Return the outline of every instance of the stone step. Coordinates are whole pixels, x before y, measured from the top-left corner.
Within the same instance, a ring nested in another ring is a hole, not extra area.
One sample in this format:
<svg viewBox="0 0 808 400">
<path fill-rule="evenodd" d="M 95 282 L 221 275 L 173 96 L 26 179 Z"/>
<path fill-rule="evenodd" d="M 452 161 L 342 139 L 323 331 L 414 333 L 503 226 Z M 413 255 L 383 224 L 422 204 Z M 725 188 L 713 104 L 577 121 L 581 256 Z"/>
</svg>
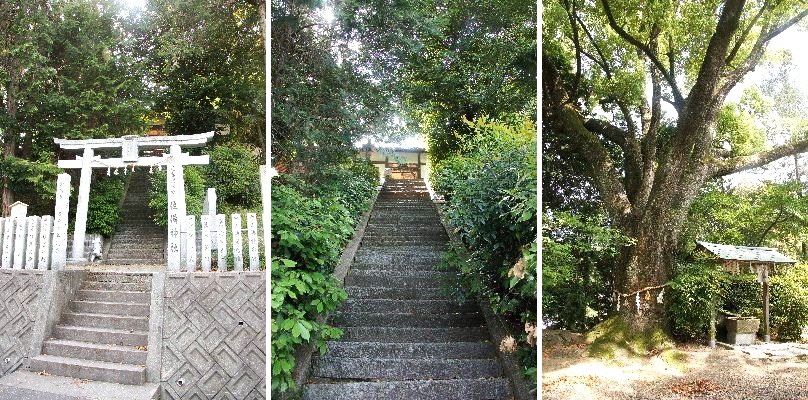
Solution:
<svg viewBox="0 0 808 400">
<path fill-rule="evenodd" d="M 416 380 L 406 381 L 360 382 L 349 382 L 333 384 L 323 383 L 307 384 L 302 400 L 330 400 L 337 399 L 370 400 L 386 399 L 393 400 L 500 400 L 511 399 L 511 394 L 508 382 L 503 378 L 495 378 L 491 379 L 461 379 L 420 381 Z"/>
<path fill-rule="evenodd" d="M 441 288 L 447 286 L 450 281 L 446 278 L 442 279 L 427 277 L 411 277 L 381 276 L 365 276 L 349 275 L 345 277 L 344 286 L 385 287 L 394 288 L 392 287 L 403 288 Z"/>
<path fill-rule="evenodd" d="M 128 283 L 151 283 L 152 278 L 152 274 L 148 273 L 131 273 L 111 272 L 107 273 L 99 272 L 88 273 L 85 280 L 90 281 Z"/>
<path fill-rule="evenodd" d="M 165 259 L 163 258 L 155 257 L 147 259 L 148 258 L 125 258 L 109 257 L 105 262 L 105 264 L 110 265 L 165 265 Z"/>
<path fill-rule="evenodd" d="M 131 303 L 150 303 L 151 296 L 150 292 L 130 291 L 119 291 L 97 290 L 78 290 L 76 293 L 76 299 L 82 301 L 109 301 Z"/>
<path fill-rule="evenodd" d="M 396 343 L 432 343 L 490 341 L 490 335 L 485 327 L 477 327 L 361 327 L 341 327 L 344 333 L 340 340 L 342 342 L 373 342 Z"/>
<path fill-rule="evenodd" d="M 452 300 L 451 296 L 447 294 L 443 288 L 403 288 L 363 287 L 352 286 L 345 288 L 349 298 L 360 299 L 383 299 L 406 300 Z"/>
<path fill-rule="evenodd" d="M 146 365 L 147 351 L 139 349 L 133 346 L 121 346 L 106 344 L 101 344 L 78 341 L 51 339 L 45 341 L 43 345 L 43 354 L 51 355 L 69 358 L 75 358 L 125 364 L 142 365 Z"/>
<path fill-rule="evenodd" d="M 360 248 L 355 255 L 354 264 L 373 264 L 406 265 L 410 264 L 415 265 L 419 265 L 431 263 L 438 263 L 441 259 L 441 253 L 429 254 L 414 254 L 407 252 L 399 254 L 392 252 L 379 253 L 366 250 Z"/>
<path fill-rule="evenodd" d="M 388 263 L 382 262 L 354 262 L 351 266 L 351 271 L 366 270 L 387 270 L 410 271 L 436 271 L 439 261 L 424 261 L 417 263 Z"/>
<path fill-rule="evenodd" d="M 39 372 L 43 372 L 54 375 L 65 376 L 81 379 L 98 380 L 102 381 L 133 385 L 142 385 L 145 381 L 145 367 L 136 365 L 121 364 L 90 360 L 75 359 L 48 355 L 41 355 L 30 359 L 30 370 Z"/>
<path fill-rule="evenodd" d="M 64 312 L 62 315 L 62 323 L 69 325 L 88 327 L 108 328 L 129 331 L 148 331 L 149 317 L 124 316 L 107 314 L 69 312 Z"/>
<path fill-rule="evenodd" d="M 347 313 L 349 312 L 400 313 L 423 314 L 448 313 L 454 313 L 461 312 L 465 313 L 478 311 L 477 305 L 470 303 L 459 305 L 456 301 L 446 300 L 414 300 L 392 299 L 353 299 L 349 298 L 342 306 L 340 310 Z"/>
<path fill-rule="evenodd" d="M 384 236 L 370 235 L 365 235 L 362 240 L 362 244 L 387 245 L 387 244 L 394 245 L 416 245 L 443 244 L 448 242 L 448 237 L 444 235 L 439 236 L 433 235 L 418 235 L 396 236 L 388 235 Z"/>
<path fill-rule="evenodd" d="M 89 281 L 85 281 L 80 289 L 91 290 L 102 290 L 125 291 L 135 291 L 148 292 L 152 289 L 150 283 L 123 283 L 109 282 Z"/>
<path fill-rule="evenodd" d="M 349 358 L 372 358 L 395 359 L 493 359 L 497 357 L 491 342 L 485 342 L 422 343 L 393 343 L 328 341 L 327 345 L 328 349 L 327 356 L 334 358 L 344 357 Z"/>
<path fill-rule="evenodd" d="M 359 249 L 374 252 L 381 252 L 387 254 L 422 254 L 427 253 L 431 255 L 445 251 L 448 247 L 448 245 L 443 243 L 439 244 L 429 245 L 397 244 L 391 244 L 379 245 L 371 243 L 363 243 Z"/>
<path fill-rule="evenodd" d="M 390 313 L 356 312 L 346 313 L 338 312 L 333 315 L 332 320 L 333 325 L 341 327 L 359 327 L 364 326 L 387 327 L 477 327 L 483 326 L 484 322 L 479 313 L 454 313 L 432 314 Z"/>
<path fill-rule="evenodd" d="M 73 311 L 80 313 L 88 313 L 105 314 L 123 316 L 128 316 L 149 317 L 150 304 L 146 303 L 105 302 L 95 301 L 71 301 L 70 304 Z"/>
<path fill-rule="evenodd" d="M 365 232 L 370 233 L 380 232 L 401 233 L 406 234 L 416 232 L 440 232 L 445 233 L 445 229 L 443 225 L 438 223 L 427 224 L 418 222 L 416 222 L 409 225 L 402 225 L 402 223 L 377 223 L 369 224 Z"/>
<path fill-rule="evenodd" d="M 80 341 L 126 346 L 146 346 L 148 339 L 148 332 L 144 331 L 133 331 L 116 329 L 65 325 L 55 325 L 53 332 L 53 337 L 57 339 Z"/>
<path fill-rule="evenodd" d="M 107 255 L 107 259 L 118 259 L 147 260 L 157 260 L 164 259 L 164 251 L 160 249 L 111 249 Z"/>
<path fill-rule="evenodd" d="M 494 359 L 411 359 L 389 358 L 355 358 L 335 357 L 327 356 L 314 358 L 312 365 L 312 375 L 323 378 L 374 380 L 416 380 L 492 378 L 501 376 L 502 372 L 499 363 Z"/>
<path fill-rule="evenodd" d="M 403 269 L 351 269 L 348 274 L 348 276 L 384 277 L 397 278 L 426 278 L 444 281 L 453 278 L 457 277 L 457 273 L 444 271 L 433 270 L 409 270 L 401 268 Z"/>
</svg>

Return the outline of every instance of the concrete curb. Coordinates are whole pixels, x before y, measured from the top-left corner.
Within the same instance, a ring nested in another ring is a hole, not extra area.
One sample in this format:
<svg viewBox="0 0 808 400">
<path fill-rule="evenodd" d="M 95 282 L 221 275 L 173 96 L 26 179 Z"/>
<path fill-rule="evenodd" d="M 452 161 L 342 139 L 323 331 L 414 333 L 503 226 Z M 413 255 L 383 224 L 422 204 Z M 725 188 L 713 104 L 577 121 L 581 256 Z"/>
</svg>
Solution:
<svg viewBox="0 0 808 400">
<path fill-rule="evenodd" d="M 340 258 L 340 260 L 332 275 L 342 283 L 349 270 L 358 249 L 362 241 L 373 208 L 380 192 L 380 187 L 378 187 L 372 197 L 368 209 L 362 215 L 358 222 L 352 239 L 345 248 Z M 295 354 L 295 365 L 292 372 L 292 376 L 298 389 L 302 388 L 306 380 L 310 374 L 312 357 L 316 347 L 311 342 L 304 346 L 301 346 Z M 316 320 L 320 323 L 325 322 L 329 315 L 321 314 Z M 288 393 L 279 397 L 283 398 L 288 398 L 292 395 Z"/>
<path fill-rule="evenodd" d="M 41 355 L 43 342 L 50 334 L 61 317 L 63 311 L 67 309 L 69 301 L 73 299 L 75 291 L 80 287 L 87 273 L 87 270 L 48 270 L 34 273 L 40 273 L 44 275 L 43 291 L 39 300 L 38 313 L 40 317 L 33 326 L 31 345 L 29 353 L 31 358 Z M 29 363 L 25 362 L 23 366 L 27 367 Z"/>
<path fill-rule="evenodd" d="M 164 312 L 163 308 L 166 272 L 156 272 L 152 274 L 149 327 L 147 345 L 146 381 L 160 384 L 161 379 L 163 324 L 163 316 Z"/>
<path fill-rule="evenodd" d="M 494 313 L 488 299 L 478 298 L 479 306 L 485 319 L 487 329 L 491 335 L 491 339 L 498 357 L 500 360 L 506 377 L 510 383 L 516 400 L 528 400 L 536 398 L 536 394 L 531 392 L 530 384 L 524 378 L 521 372 L 523 368 L 514 353 L 508 353 L 500 351 L 498 344 L 509 335 L 508 329 Z M 463 253 L 463 256 L 468 256 L 467 249 L 452 227 L 445 213 L 443 203 L 433 200 L 441 221 L 450 239 L 450 242 Z"/>
</svg>

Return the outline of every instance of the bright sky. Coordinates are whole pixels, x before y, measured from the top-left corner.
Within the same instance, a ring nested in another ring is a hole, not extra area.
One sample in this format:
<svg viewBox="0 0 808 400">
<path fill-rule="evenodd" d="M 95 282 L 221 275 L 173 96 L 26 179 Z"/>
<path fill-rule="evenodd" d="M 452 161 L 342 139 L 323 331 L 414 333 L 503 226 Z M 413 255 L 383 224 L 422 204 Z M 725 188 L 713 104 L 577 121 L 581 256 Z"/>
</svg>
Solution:
<svg viewBox="0 0 808 400">
<path fill-rule="evenodd" d="M 147 0 L 121 0 L 123 4 L 124 4 L 129 8 L 144 8 Z"/>
</svg>

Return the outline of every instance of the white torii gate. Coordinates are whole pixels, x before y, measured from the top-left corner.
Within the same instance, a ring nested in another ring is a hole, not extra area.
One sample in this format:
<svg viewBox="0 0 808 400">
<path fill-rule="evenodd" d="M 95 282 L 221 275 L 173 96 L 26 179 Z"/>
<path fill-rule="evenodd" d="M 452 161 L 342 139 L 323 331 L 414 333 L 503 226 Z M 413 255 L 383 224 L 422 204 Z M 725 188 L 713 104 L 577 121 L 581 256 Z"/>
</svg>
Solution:
<svg viewBox="0 0 808 400">
<path fill-rule="evenodd" d="M 81 169 L 73 242 L 70 262 L 78 263 L 85 262 L 84 248 L 91 177 L 92 168 L 107 168 L 109 173 L 110 169 L 146 167 L 150 168 L 167 166 L 168 220 L 168 244 L 167 265 L 168 271 L 179 271 L 184 255 L 184 235 L 183 219 L 187 215 L 183 169 L 184 165 L 209 165 L 209 155 L 191 156 L 187 153 L 182 153 L 182 147 L 202 147 L 215 135 L 212 131 L 201 134 L 151 137 L 142 137 L 131 135 L 118 138 L 76 140 L 54 139 L 55 143 L 65 150 L 83 150 L 83 156 L 77 156 L 75 160 L 58 160 L 58 167 L 65 169 Z M 94 155 L 94 149 L 116 149 L 121 148 L 121 158 L 103 158 Z M 141 157 L 139 153 L 141 148 L 152 149 L 170 147 L 169 153 L 162 156 Z"/>
</svg>

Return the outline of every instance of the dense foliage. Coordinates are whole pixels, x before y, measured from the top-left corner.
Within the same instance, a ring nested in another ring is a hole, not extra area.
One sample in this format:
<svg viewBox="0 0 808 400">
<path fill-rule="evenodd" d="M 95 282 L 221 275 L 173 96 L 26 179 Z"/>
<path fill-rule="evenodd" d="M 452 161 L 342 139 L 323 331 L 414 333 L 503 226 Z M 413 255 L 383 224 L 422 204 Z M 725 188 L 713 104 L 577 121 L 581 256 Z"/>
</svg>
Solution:
<svg viewBox="0 0 808 400">
<path fill-rule="evenodd" d="M 164 169 L 154 171 L 150 178 L 149 197 L 149 206 L 152 211 L 152 217 L 155 223 L 160 226 L 167 226 L 168 222 L 168 214 L 167 171 Z M 184 175 L 186 206 L 187 215 L 201 215 L 202 213 L 206 190 L 206 185 L 203 170 L 197 166 L 188 166 L 184 168 Z"/>
<path fill-rule="evenodd" d="M 111 237 L 120 218 L 121 205 L 124 192 L 125 181 L 119 176 L 101 178 L 93 182 L 91 187 L 88 207 L 87 224 L 86 228 L 88 233 L 96 233 L 107 237 Z"/>
<path fill-rule="evenodd" d="M 762 286 L 757 280 L 756 275 L 747 274 L 731 275 L 713 263 L 697 262 L 688 264 L 680 265 L 676 277 L 671 283 L 672 297 L 670 311 L 673 333 L 681 340 L 703 339 L 709 332 L 712 311 L 730 315 L 755 316 L 762 322 L 758 333 L 763 334 L 763 323 Z M 808 268 L 804 263 L 795 267 L 789 268 L 770 278 L 770 328 L 772 338 L 779 340 L 799 340 L 804 326 L 808 325 L 808 281 L 805 274 Z"/>
<path fill-rule="evenodd" d="M 500 121 L 483 118 L 468 123 L 474 134 L 459 151 L 433 167 L 432 181 L 436 190 L 447 198 L 446 215 L 471 253 L 471 260 L 459 260 L 450 253 L 446 260 L 449 268 L 458 268 L 463 273 L 459 286 L 466 289 L 466 296 L 483 296 L 490 301 L 495 312 L 503 316 L 517 327 L 527 374 L 535 374 L 535 346 L 537 270 L 537 219 L 536 133 L 534 125 L 528 117 L 514 116 L 506 120 Z"/>
<path fill-rule="evenodd" d="M 261 198 L 259 168 L 259 160 L 251 147 L 237 143 L 227 145 L 218 145 L 211 148 L 208 152 L 211 162 L 205 169 L 207 186 L 216 188 L 219 202 L 227 207 L 249 209 L 259 206 Z"/>
<path fill-rule="evenodd" d="M 613 307 L 613 283 L 611 279 L 614 263 L 621 247 L 630 241 L 618 231 L 607 226 L 605 217 L 580 215 L 568 212 L 545 210 L 542 221 L 542 297 L 543 323 L 552 328 L 579 331 L 588 330 L 606 318 L 608 313 Z"/>
<path fill-rule="evenodd" d="M 368 206 L 378 178 L 374 168 L 365 162 L 354 160 L 347 165 L 333 166 L 298 176 L 284 174 L 273 180 L 272 191 L 272 343 L 272 393 L 284 392 L 295 388 L 291 373 L 294 367 L 294 352 L 303 343 L 313 343 L 323 354 L 326 350 L 325 341 L 341 337 L 341 331 L 317 320 L 318 315 L 335 310 L 347 297 L 340 283 L 332 275 L 344 246 L 352 236 L 358 217 Z"/>
</svg>

